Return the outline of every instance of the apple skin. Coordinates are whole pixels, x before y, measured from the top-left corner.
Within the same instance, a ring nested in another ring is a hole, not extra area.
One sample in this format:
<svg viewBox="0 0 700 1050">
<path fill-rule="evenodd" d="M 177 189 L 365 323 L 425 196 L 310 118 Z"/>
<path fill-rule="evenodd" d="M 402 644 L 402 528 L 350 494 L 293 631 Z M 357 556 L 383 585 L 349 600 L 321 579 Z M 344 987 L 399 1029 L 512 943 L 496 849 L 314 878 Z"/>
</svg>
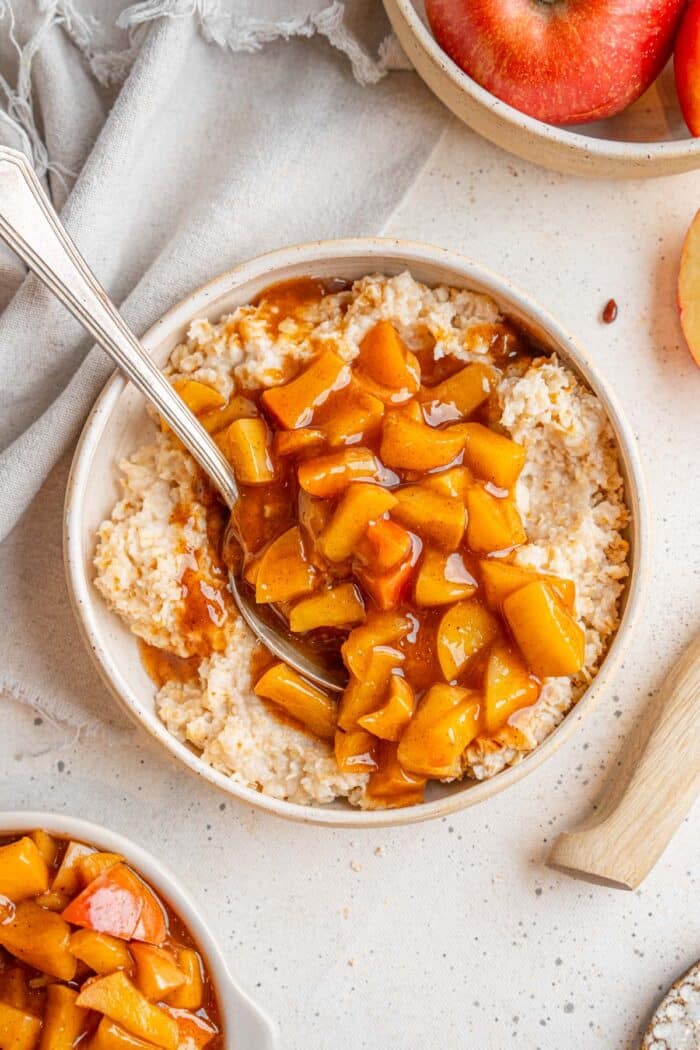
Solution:
<svg viewBox="0 0 700 1050">
<path fill-rule="evenodd" d="M 682 113 L 688 127 L 693 136 L 700 136 L 700 3 L 696 0 L 691 0 L 683 16 L 676 40 L 674 52 L 674 67 L 676 86 Z"/>
<path fill-rule="evenodd" d="M 695 216 L 688 229 L 682 249 L 678 283 L 678 305 L 681 325 L 687 345 L 696 364 L 700 367 L 700 210 Z"/>
<path fill-rule="evenodd" d="M 686 0 L 426 0 L 426 12 L 436 40 L 458 66 L 489 92 L 520 111 L 549 124 L 578 124 L 612 116 L 638 98 L 656 78 L 671 55 L 675 33 Z"/>
</svg>

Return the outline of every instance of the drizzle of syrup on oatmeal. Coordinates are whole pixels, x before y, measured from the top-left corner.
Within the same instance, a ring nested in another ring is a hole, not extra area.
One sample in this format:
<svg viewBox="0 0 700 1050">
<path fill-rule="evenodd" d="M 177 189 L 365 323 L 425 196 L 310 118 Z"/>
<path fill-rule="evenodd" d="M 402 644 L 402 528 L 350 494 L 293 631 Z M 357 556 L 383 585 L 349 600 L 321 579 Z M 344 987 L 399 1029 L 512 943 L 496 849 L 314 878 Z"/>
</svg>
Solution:
<svg viewBox="0 0 700 1050">
<path fill-rule="evenodd" d="M 138 643 L 141 660 L 146 671 L 153 682 L 160 688 L 169 682 L 174 681 L 185 683 L 196 678 L 201 657 L 197 656 L 183 658 L 175 654 L 147 643 L 140 638 Z"/>
<path fill-rule="evenodd" d="M 282 321 L 299 316 L 309 306 L 320 301 L 327 295 L 346 290 L 350 287 L 350 283 L 341 279 L 323 279 L 311 277 L 303 277 L 277 283 L 267 287 L 251 302 L 253 306 L 262 308 L 262 312 L 271 335 L 277 336 Z"/>
</svg>

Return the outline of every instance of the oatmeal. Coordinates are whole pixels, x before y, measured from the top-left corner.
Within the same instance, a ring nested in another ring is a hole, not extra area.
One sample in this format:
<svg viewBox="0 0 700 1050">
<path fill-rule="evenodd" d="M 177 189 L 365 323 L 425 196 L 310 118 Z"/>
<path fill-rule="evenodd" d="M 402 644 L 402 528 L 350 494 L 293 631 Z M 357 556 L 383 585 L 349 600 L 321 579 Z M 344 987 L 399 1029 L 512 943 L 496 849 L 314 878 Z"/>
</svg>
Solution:
<svg viewBox="0 0 700 1050">
<path fill-rule="evenodd" d="M 231 603 L 222 556 L 223 511 L 194 462 L 165 428 L 121 465 L 124 495 L 100 530 L 95 558 L 96 586 L 150 653 L 159 714 L 172 734 L 197 748 L 205 761 L 240 782 L 278 798 L 309 805 L 344 798 L 362 807 L 409 804 L 421 800 L 426 779 L 487 778 L 526 755 L 554 729 L 594 677 L 616 628 L 627 566 L 626 513 L 613 430 L 599 401 L 555 356 L 538 356 L 487 296 L 447 287 L 427 288 L 405 273 L 394 277 L 368 276 L 347 287 L 308 279 L 279 287 L 217 322 L 195 321 L 165 371 L 231 462 L 243 494 L 235 516 L 243 545 L 245 577 L 259 601 L 274 602 L 294 630 L 341 649 L 351 682 L 339 702 L 310 686 L 283 665 L 263 659 Z"/>
</svg>

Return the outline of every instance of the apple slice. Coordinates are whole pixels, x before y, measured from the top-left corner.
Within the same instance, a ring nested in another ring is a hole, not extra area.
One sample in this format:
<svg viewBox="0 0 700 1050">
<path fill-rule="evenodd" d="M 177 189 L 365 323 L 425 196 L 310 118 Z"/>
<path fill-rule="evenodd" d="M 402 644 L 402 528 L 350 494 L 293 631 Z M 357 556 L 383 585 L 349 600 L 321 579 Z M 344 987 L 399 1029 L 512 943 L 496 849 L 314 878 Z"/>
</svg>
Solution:
<svg viewBox="0 0 700 1050">
<path fill-rule="evenodd" d="M 110 868 L 91 882 L 69 905 L 62 914 L 63 919 L 72 924 L 104 933 L 125 940 L 133 939 L 159 945 L 163 943 L 167 935 L 167 925 L 164 911 L 154 894 L 138 876 L 125 865 L 120 863 Z"/>
<path fill-rule="evenodd" d="M 700 210 L 695 216 L 688 230 L 682 250 L 678 286 L 678 302 L 681 326 L 690 352 L 696 364 L 700 367 Z M 700 61 L 697 68 L 700 72 Z"/>
<path fill-rule="evenodd" d="M 675 42 L 674 55 L 674 69 L 677 92 L 681 110 L 686 123 L 692 135 L 700 136 L 700 2 L 693 0 L 686 7 Z"/>
</svg>

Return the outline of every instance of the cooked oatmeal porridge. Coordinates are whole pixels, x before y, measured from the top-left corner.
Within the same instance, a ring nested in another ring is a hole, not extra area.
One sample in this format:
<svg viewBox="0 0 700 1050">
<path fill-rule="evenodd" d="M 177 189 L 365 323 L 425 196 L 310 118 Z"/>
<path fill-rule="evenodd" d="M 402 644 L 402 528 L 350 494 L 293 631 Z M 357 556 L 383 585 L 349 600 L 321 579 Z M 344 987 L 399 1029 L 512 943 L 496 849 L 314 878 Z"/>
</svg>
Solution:
<svg viewBox="0 0 700 1050">
<path fill-rule="evenodd" d="M 540 356 L 486 295 L 443 286 L 428 288 L 406 272 L 393 277 L 370 275 L 350 285 L 305 279 L 274 287 L 215 323 L 198 319 L 172 354 L 165 373 L 229 458 L 243 493 L 236 514 L 244 575 L 259 601 L 273 602 L 295 631 L 341 651 L 350 682 L 338 701 L 308 684 L 263 652 L 237 614 L 226 584 L 225 511 L 189 454 L 156 419 L 152 440 L 120 464 L 124 494 L 100 529 L 95 557 L 96 585 L 108 604 L 140 640 L 143 662 L 157 685 L 157 711 L 172 735 L 200 750 L 202 759 L 232 778 L 269 795 L 305 805 L 343 799 L 367 809 L 420 802 L 426 781 L 490 777 L 520 760 L 550 734 L 594 677 L 618 624 L 629 547 L 623 536 L 628 520 L 613 431 L 597 398 L 554 356 Z"/>
</svg>

